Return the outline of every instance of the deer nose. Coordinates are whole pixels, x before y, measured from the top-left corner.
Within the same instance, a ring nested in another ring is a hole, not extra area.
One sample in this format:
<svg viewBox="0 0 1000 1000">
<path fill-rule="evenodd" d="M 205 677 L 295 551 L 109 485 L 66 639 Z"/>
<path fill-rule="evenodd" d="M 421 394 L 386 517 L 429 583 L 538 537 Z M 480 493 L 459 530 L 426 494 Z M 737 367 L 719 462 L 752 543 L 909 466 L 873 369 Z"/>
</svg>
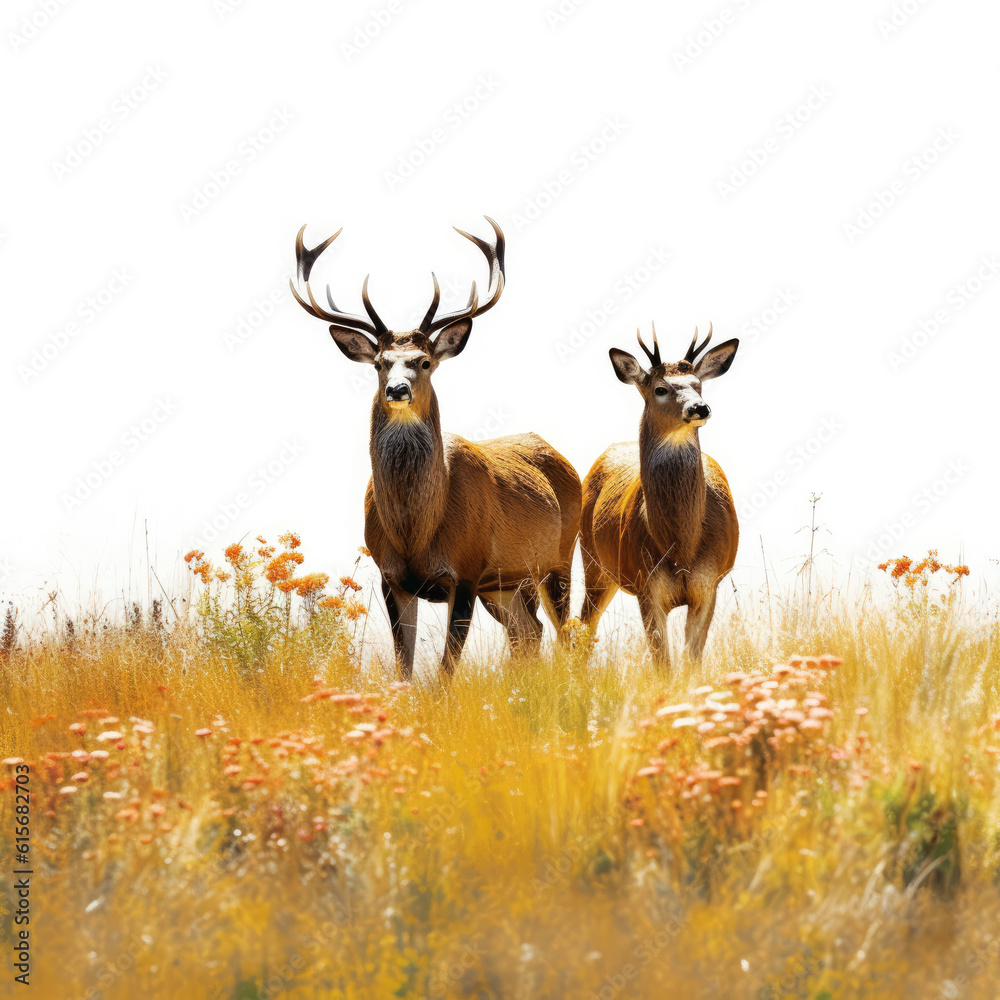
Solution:
<svg viewBox="0 0 1000 1000">
<path fill-rule="evenodd" d="M 405 382 L 401 382 L 393 385 L 387 385 L 385 391 L 385 399 L 390 402 L 399 401 L 412 401 L 412 393 L 409 385 Z"/>
<path fill-rule="evenodd" d="M 710 408 L 707 404 L 701 403 L 701 404 L 690 406 L 685 410 L 685 415 L 688 420 L 705 420 L 709 418 L 711 412 Z"/>
</svg>

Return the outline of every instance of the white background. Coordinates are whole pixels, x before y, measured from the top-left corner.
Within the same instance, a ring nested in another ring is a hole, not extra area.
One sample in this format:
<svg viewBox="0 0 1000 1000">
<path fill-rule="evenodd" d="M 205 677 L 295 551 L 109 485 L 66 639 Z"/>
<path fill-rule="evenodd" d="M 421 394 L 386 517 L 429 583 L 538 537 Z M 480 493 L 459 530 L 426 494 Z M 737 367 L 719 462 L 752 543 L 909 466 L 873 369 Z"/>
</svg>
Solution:
<svg viewBox="0 0 1000 1000">
<path fill-rule="evenodd" d="M 322 323 L 304 314 L 287 293 L 295 233 L 304 221 L 310 246 L 342 226 L 345 231 L 314 272 L 345 308 L 360 312 L 360 283 L 370 271 L 372 299 L 391 327 L 409 328 L 429 302 L 431 268 L 446 280 L 444 308 L 454 308 L 486 273 L 481 256 L 449 227 L 490 233 L 482 214 L 494 216 L 508 235 L 507 287 L 500 305 L 476 324 L 467 349 L 434 377 L 445 428 L 471 437 L 536 429 L 585 472 L 608 443 L 637 436 L 640 397 L 616 380 L 606 354 L 655 321 L 666 356 L 680 357 L 696 327 L 743 340 L 731 372 L 705 389 L 714 412 L 701 443 L 725 468 L 743 518 L 737 580 L 753 587 L 762 579 L 760 537 L 778 575 L 802 561 L 810 492 L 818 491 L 832 576 L 869 565 L 872 555 L 919 554 L 930 545 L 986 574 L 998 550 L 995 459 L 998 281 L 969 281 L 1000 248 L 997 175 L 998 8 L 982 0 L 802 4 L 789 0 L 707 3 L 409 0 L 183 1 L 151 7 L 120 0 L 15 2 L 4 6 L 2 87 L 5 107 L 0 256 L 4 444 L 0 591 L 22 602 L 58 585 L 67 605 L 146 595 L 145 521 L 153 564 L 169 590 L 182 590 L 184 554 L 242 491 L 252 499 L 205 549 L 218 560 L 225 542 L 292 528 L 302 533 L 308 569 L 347 572 L 362 540 L 362 495 L 369 470 L 367 428 L 373 374 L 341 357 Z M 82 503 L 73 490 L 115 450 L 122 459 Z M 160 399 L 174 411 L 138 446 L 128 429 L 153 414 Z M 286 441 L 300 452 L 262 489 L 254 471 L 278 458 Z M 95 315 L 86 305 L 119 271 L 129 280 Z M 902 536 L 872 548 L 889 524 Z M 939 333 L 920 332 L 939 310 Z M 641 270 L 657 251 L 667 263 Z"/>
</svg>

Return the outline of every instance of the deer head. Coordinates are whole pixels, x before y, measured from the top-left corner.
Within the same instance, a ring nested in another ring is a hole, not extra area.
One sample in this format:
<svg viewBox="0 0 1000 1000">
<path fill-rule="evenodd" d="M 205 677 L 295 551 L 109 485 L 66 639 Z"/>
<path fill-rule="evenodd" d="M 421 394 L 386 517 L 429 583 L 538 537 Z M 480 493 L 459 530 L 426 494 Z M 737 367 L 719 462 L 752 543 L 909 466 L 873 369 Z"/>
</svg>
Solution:
<svg viewBox="0 0 1000 1000">
<path fill-rule="evenodd" d="M 296 238 L 297 278 L 304 287 L 305 299 L 291 282 L 292 293 L 303 308 L 312 315 L 330 323 L 330 334 L 343 354 L 354 362 L 373 365 L 379 374 L 378 399 L 386 413 L 392 418 L 421 417 L 427 414 L 432 393 L 430 379 L 440 362 L 462 353 L 471 332 L 473 318 L 491 309 L 500 298 L 504 285 L 504 235 L 495 221 L 486 217 L 494 231 L 496 241 L 492 243 L 460 230 L 455 230 L 474 243 L 485 256 L 491 270 L 486 300 L 480 304 L 476 283 L 472 283 L 470 296 L 464 308 L 437 316 L 441 288 L 432 272 L 434 289 L 432 301 L 418 328 L 407 332 L 391 332 L 378 315 L 369 298 L 367 276 L 362 287 L 362 300 L 368 318 L 344 312 L 337 307 L 327 285 L 326 294 L 329 309 L 319 305 L 309 285 L 310 273 L 317 258 L 339 235 L 342 229 L 314 249 L 306 249 L 303 241 L 304 225 Z"/>
<path fill-rule="evenodd" d="M 694 429 L 706 423 L 712 412 L 702 396 L 702 383 L 725 373 L 731 366 L 739 341 L 732 339 L 699 356 L 712 338 L 711 324 L 707 337 L 699 344 L 697 331 L 683 359 L 674 363 L 662 362 L 654 325 L 653 330 L 653 351 L 648 350 L 637 330 L 637 338 L 651 365 L 647 372 L 630 353 L 612 347 L 609 354 L 619 381 L 636 386 L 645 403 L 643 420 L 662 442 L 689 440 Z"/>
</svg>

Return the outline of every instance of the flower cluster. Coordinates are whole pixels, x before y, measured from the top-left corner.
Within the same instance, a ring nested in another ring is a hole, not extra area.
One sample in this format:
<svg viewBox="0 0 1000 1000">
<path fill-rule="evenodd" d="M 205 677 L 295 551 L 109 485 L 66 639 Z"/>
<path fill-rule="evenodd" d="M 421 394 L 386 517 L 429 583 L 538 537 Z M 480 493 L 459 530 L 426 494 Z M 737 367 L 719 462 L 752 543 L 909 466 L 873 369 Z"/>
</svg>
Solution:
<svg viewBox="0 0 1000 1000">
<path fill-rule="evenodd" d="M 237 593 L 251 591 L 259 579 L 285 595 L 295 594 L 303 598 L 310 612 L 317 607 L 347 609 L 352 620 L 368 611 L 359 601 L 344 602 L 344 595 L 347 590 L 359 591 L 362 587 L 349 576 L 341 577 L 341 588 L 339 594 L 326 596 L 324 592 L 330 578 L 327 573 L 315 572 L 297 575 L 297 571 L 306 559 L 300 550 L 301 538 L 293 532 L 286 532 L 277 539 L 282 547 L 281 553 L 262 536 L 257 537 L 258 546 L 254 554 L 235 542 L 225 549 L 224 557 L 233 572 L 216 569 L 201 550 L 192 550 L 183 557 L 194 575 L 206 584 L 216 581 L 224 584 L 234 577 Z"/>
<path fill-rule="evenodd" d="M 948 585 L 954 585 L 963 577 L 969 575 L 969 567 L 963 564 L 957 565 L 943 563 L 938 560 L 938 551 L 932 548 L 923 559 L 917 562 L 907 557 L 891 559 L 878 565 L 878 569 L 889 573 L 894 585 L 901 579 L 906 587 L 912 589 L 918 586 L 927 586 L 933 575 L 942 570 L 951 577 Z"/>
<path fill-rule="evenodd" d="M 189 765 L 204 767 L 218 775 L 210 783 L 209 801 L 197 802 L 197 812 L 207 811 L 224 820 L 240 815 L 243 826 L 259 821 L 266 812 L 268 831 L 281 831 L 275 816 L 297 816 L 305 807 L 316 816 L 296 830 L 299 840 L 307 841 L 363 798 L 385 785 L 387 794 L 402 801 L 423 771 L 427 744 L 415 737 L 412 726 L 395 727 L 383 702 L 409 688 L 403 681 L 389 686 L 384 693 L 343 692 L 324 687 L 319 680 L 301 702 L 331 706 L 316 719 L 317 727 L 278 731 L 272 735 L 233 735 L 231 724 L 220 714 L 213 715 L 205 726 L 179 722 L 173 714 L 162 732 L 152 721 L 134 716 L 124 721 L 102 709 L 88 709 L 68 727 L 68 736 L 78 747 L 49 751 L 32 760 L 12 756 L 2 761 L 7 773 L 0 773 L 0 789 L 11 787 L 14 766 L 27 764 L 32 772 L 32 793 L 44 818 L 71 827 L 72 821 L 61 814 L 85 791 L 84 810 L 96 820 L 103 841 L 114 846 L 128 836 L 145 846 L 181 828 L 177 825 L 194 814 L 196 807 L 153 782 L 147 761 L 186 741 Z M 212 747 L 223 741 L 217 755 Z"/>
<path fill-rule="evenodd" d="M 201 550 L 193 550 L 184 557 L 194 576 L 207 586 L 197 603 L 207 643 L 247 668 L 260 667 L 270 657 L 303 638 L 318 648 L 329 649 L 346 640 L 345 622 L 355 622 L 368 611 L 364 603 L 352 595 L 362 588 L 351 576 L 343 576 L 335 593 L 326 593 L 330 578 L 325 572 L 300 572 L 304 558 L 299 535 L 289 531 L 278 537 L 279 549 L 258 535 L 255 549 L 234 542 L 223 551 L 228 570 L 216 569 Z M 221 587 L 232 580 L 232 592 Z M 300 600 L 296 615 L 295 596 Z"/>
<path fill-rule="evenodd" d="M 341 691 L 325 688 L 317 678 L 312 691 L 299 700 L 305 703 L 331 705 L 332 713 L 324 712 L 315 728 L 278 731 L 275 735 L 228 736 L 219 753 L 222 780 L 229 790 L 217 793 L 220 817 L 242 816 L 243 827 L 260 813 L 261 798 L 272 803 L 269 831 L 275 836 L 285 824 L 272 818 L 306 812 L 314 813 L 309 824 L 300 823 L 295 831 L 299 841 L 308 842 L 351 809 L 356 808 L 364 795 L 377 794 L 383 786 L 394 796 L 404 797 L 423 770 L 422 760 L 427 745 L 415 737 L 412 727 L 393 726 L 382 693 Z M 218 733 L 211 729 L 204 732 L 205 741 L 211 741 Z M 409 685 L 391 685 L 390 694 Z"/>
<path fill-rule="evenodd" d="M 670 808 L 679 818 L 712 802 L 734 813 L 763 806 L 768 796 L 768 786 L 778 772 L 800 776 L 812 773 L 812 759 L 818 754 L 834 755 L 838 748 L 827 746 L 828 729 L 834 713 L 822 688 L 829 673 L 842 662 L 837 656 L 794 656 L 765 673 L 730 672 L 722 685 L 706 685 L 695 690 L 690 701 L 659 706 L 653 716 L 640 722 L 641 729 L 656 739 L 655 750 L 634 774 L 632 803 L 642 813 Z M 639 827 L 645 823 L 641 815 L 631 823 Z"/>
<path fill-rule="evenodd" d="M 79 745 L 73 750 L 48 750 L 34 761 L 10 757 L 1 763 L 8 765 L 27 763 L 31 770 L 34 800 L 40 804 L 43 817 L 55 822 L 60 819 L 62 810 L 82 796 L 87 802 L 81 807 L 103 819 L 106 844 L 121 843 L 121 827 L 131 830 L 139 844 L 148 845 L 156 838 L 174 830 L 179 810 L 190 810 L 190 806 L 181 799 L 172 800 L 166 789 L 154 785 L 144 766 L 146 755 L 153 750 L 157 728 L 153 721 L 135 716 L 122 720 L 101 708 L 91 708 L 80 713 L 87 721 L 78 720 L 70 724 L 67 731 Z M 85 859 L 93 856 L 92 850 L 83 853 Z"/>
</svg>

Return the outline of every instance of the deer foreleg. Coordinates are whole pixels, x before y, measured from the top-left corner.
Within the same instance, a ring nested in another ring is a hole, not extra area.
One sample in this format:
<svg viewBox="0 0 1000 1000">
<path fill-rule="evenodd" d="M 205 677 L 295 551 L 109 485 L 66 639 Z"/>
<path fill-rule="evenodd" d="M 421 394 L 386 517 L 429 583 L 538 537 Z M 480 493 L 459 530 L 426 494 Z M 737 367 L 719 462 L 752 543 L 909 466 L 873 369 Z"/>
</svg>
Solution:
<svg viewBox="0 0 1000 1000">
<path fill-rule="evenodd" d="M 670 608 L 666 608 L 647 590 L 640 594 L 638 598 L 641 616 L 645 628 L 654 666 L 664 671 L 670 668 L 670 660 L 667 627 L 667 618 Z"/>
<path fill-rule="evenodd" d="M 397 667 L 403 680 L 408 680 L 412 675 L 415 652 L 418 610 L 418 602 L 416 597 L 390 585 L 383 580 L 382 587 L 393 637 Z"/>
<path fill-rule="evenodd" d="M 543 627 L 537 616 L 538 601 L 533 591 L 533 585 L 528 581 L 515 589 L 479 594 L 479 600 L 487 609 L 504 627 L 508 634 L 512 655 L 534 655 L 538 653 L 543 632 Z"/>
<path fill-rule="evenodd" d="M 687 611 L 687 618 L 685 626 L 685 655 L 696 661 L 701 661 L 709 629 L 714 613 L 717 591 L 714 586 L 703 598 L 699 603 L 689 603 Z"/>
</svg>

